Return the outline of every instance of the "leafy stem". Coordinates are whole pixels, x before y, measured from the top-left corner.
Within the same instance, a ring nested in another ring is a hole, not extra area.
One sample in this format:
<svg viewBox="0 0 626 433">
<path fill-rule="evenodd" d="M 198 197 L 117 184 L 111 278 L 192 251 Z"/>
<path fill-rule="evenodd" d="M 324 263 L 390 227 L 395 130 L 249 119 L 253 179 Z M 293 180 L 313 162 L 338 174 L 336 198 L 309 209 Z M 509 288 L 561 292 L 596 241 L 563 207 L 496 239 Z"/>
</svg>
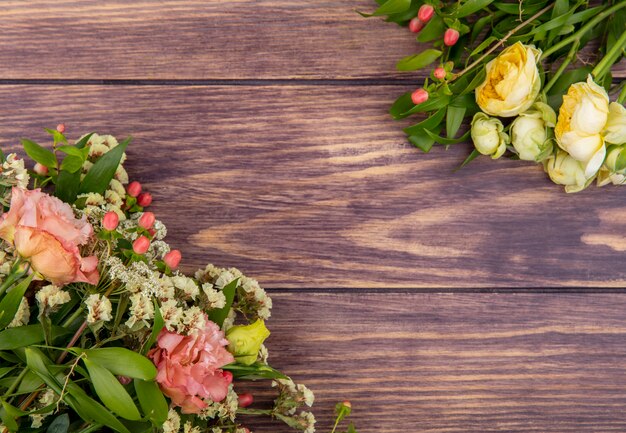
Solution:
<svg viewBox="0 0 626 433">
<path fill-rule="evenodd" d="M 626 30 L 621 36 L 615 43 L 609 52 L 607 52 L 600 62 L 596 65 L 592 72 L 592 74 L 596 80 L 600 80 L 610 69 L 613 64 L 621 55 L 623 50 L 626 45 Z"/>
<path fill-rule="evenodd" d="M 563 72 L 575 57 L 578 50 L 580 44 L 579 41 L 575 41 L 572 46 L 568 54 L 550 80 L 544 85 L 543 94 L 547 95 L 549 91 L 556 82 Z"/>
</svg>

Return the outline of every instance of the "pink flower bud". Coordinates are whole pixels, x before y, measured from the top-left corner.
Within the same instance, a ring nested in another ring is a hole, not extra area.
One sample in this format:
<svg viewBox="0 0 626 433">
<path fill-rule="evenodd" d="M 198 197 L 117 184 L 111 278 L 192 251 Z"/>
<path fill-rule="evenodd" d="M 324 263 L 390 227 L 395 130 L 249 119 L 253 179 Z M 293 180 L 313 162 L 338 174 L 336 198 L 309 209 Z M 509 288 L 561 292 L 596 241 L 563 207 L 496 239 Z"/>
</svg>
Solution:
<svg viewBox="0 0 626 433">
<path fill-rule="evenodd" d="M 150 212 L 144 212 L 138 221 L 139 226 L 147 230 L 151 228 L 154 225 L 155 221 L 155 217 L 154 213 Z"/>
<path fill-rule="evenodd" d="M 140 183 L 136 181 L 132 181 L 127 187 L 127 193 L 132 197 L 136 197 L 141 193 L 142 187 Z"/>
<path fill-rule="evenodd" d="M 57 125 L 56 130 L 60 133 L 64 133 L 66 129 L 65 125 L 61 123 Z"/>
<path fill-rule="evenodd" d="M 233 375 L 232 372 L 228 371 L 223 371 L 222 376 L 227 380 L 229 384 L 232 383 L 233 379 Z"/>
<path fill-rule="evenodd" d="M 454 29 L 450 28 L 449 28 L 445 31 L 444 36 L 444 44 L 447 46 L 451 46 L 455 45 L 458 40 L 460 35 L 458 31 Z"/>
<path fill-rule="evenodd" d="M 443 80 L 446 76 L 446 72 L 444 68 L 442 67 L 437 67 L 434 71 L 434 75 L 436 79 Z"/>
<path fill-rule="evenodd" d="M 429 96 L 428 92 L 424 89 L 423 88 L 419 88 L 413 92 L 411 96 L 412 102 L 416 105 L 420 104 L 427 101 L 429 97 Z"/>
<path fill-rule="evenodd" d="M 427 23 L 433 16 L 435 12 L 434 7 L 430 5 L 426 4 L 423 4 L 419 9 L 417 18 L 423 22 L 423 23 Z"/>
<path fill-rule="evenodd" d="M 167 266 L 171 269 L 176 269 L 181 261 L 182 255 L 180 251 L 175 249 L 176 250 L 171 250 L 171 251 L 164 255 L 163 260 Z"/>
<path fill-rule="evenodd" d="M 33 171 L 39 175 L 44 176 L 46 176 L 48 173 L 48 167 L 45 166 L 39 163 L 36 163 L 33 169 Z"/>
<path fill-rule="evenodd" d="M 343 401 L 342 404 L 347 407 L 350 408 L 352 408 L 351 402 L 346 400 L 347 401 Z"/>
<path fill-rule="evenodd" d="M 132 381 L 133 380 L 129 377 L 127 376 L 123 376 L 119 375 L 121 376 L 117 376 L 118 381 L 123 385 L 127 385 L 131 383 Z"/>
<path fill-rule="evenodd" d="M 152 198 L 151 194 L 146 192 L 147 193 L 141 193 L 137 198 L 137 204 L 142 207 L 146 207 L 150 205 L 152 202 Z"/>
<path fill-rule="evenodd" d="M 251 393 L 243 393 L 238 395 L 239 405 L 240 407 L 244 408 L 249 406 L 253 403 L 254 399 Z"/>
<path fill-rule="evenodd" d="M 418 33 L 419 32 L 423 29 L 424 25 L 422 21 L 417 18 L 414 18 L 410 20 L 409 25 L 409 30 L 414 33 Z"/>
<path fill-rule="evenodd" d="M 110 231 L 115 230 L 118 226 L 119 222 L 119 218 L 118 214 L 112 211 L 108 211 L 104 216 L 102 222 L 102 224 L 105 230 Z"/>
<path fill-rule="evenodd" d="M 141 236 L 135 240 L 132 245 L 133 247 L 133 251 L 137 254 L 145 254 L 148 250 L 150 246 L 150 241 L 147 237 L 143 236 Z"/>
</svg>

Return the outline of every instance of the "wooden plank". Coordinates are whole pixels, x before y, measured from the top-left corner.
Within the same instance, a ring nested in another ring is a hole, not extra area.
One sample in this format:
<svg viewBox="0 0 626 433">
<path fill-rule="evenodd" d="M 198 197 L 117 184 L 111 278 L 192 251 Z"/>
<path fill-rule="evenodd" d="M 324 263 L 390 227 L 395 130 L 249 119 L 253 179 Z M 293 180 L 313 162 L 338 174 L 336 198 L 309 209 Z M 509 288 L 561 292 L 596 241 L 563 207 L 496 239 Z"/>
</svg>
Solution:
<svg viewBox="0 0 626 433">
<path fill-rule="evenodd" d="M 40 128 L 65 122 L 72 136 L 89 131 L 110 132 L 120 137 L 131 134 L 136 138 L 130 149 L 129 172 L 155 193 L 155 212 L 169 225 L 171 243 L 182 250 L 187 270 L 209 262 L 241 267 L 268 287 L 428 287 L 555 287 L 572 286 L 625 287 L 626 269 L 623 265 L 626 248 L 626 187 L 591 188 L 577 195 L 568 195 L 547 179 L 540 166 L 512 161 L 480 158 L 458 173 L 452 173 L 471 150 L 467 143 L 423 154 L 405 143 L 402 131 L 386 114 L 390 99 L 403 89 L 397 86 L 191 86 L 0 86 L 0 103 L 5 109 L 0 121 L 0 137 L 16 149 L 19 136 L 44 141 L 47 135 Z"/>
<path fill-rule="evenodd" d="M 0 79 L 251 79 L 320 78 L 387 78 L 400 76 L 394 69 L 397 60 L 414 52 L 416 41 L 408 31 L 375 19 L 365 20 L 355 10 L 371 11 L 376 8 L 373 0 L 330 0 L 307 2 L 299 0 L 250 0 L 122 1 L 80 1 L 72 0 L 23 2 L 11 0 L 0 3 L 0 17 L 3 23 L 0 38 Z"/>
<path fill-rule="evenodd" d="M 275 309 L 269 324 L 272 333 L 269 342 L 271 364 L 283 369 L 297 381 L 309 384 L 317 396 L 318 431 L 329 432 L 331 407 L 338 401 L 349 399 L 353 403 L 355 420 L 360 431 L 371 432 L 543 432 L 622 432 L 626 430 L 626 367 L 625 324 L 626 294 L 439 294 L 357 293 L 328 294 L 305 297 L 300 293 L 273 294 Z M 288 432 L 278 424 L 261 424 L 255 432 Z M 252 387 L 260 401 L 269 400 L 271 395 Z"/>
</svg>

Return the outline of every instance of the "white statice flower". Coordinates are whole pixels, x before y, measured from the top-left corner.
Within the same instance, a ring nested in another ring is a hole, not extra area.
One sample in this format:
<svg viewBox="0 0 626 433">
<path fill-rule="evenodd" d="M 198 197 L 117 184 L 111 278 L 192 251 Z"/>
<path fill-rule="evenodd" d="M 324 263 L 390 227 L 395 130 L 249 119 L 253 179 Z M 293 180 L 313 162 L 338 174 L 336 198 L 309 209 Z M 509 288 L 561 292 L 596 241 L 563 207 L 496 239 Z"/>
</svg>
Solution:
<svg viewBox="0 0 626 433">
<path fill-rule="evenodd" d="M 23 297 L 20 302 L 17 312 L 13 319 L 8 326 L 9 328 L 22 326 L 28 324 L 30 317 L 30 310 L 27 299 Z"/>
<path fill-rule="evenodd" d="M 51 405 L 57 400 L 56 395 L 51 389 L 47 388 L 45 391 L 40 394 L 37 404 L 37 407 L 40 409 Z M 53 413 L 54 409 L 52 409 L 48 412 L 37 414 L 30 414 L 32 428 L 40 428 L 43 424 L 43 420 L 47 417 Z"/>
<path fill-rule="evenodd" d="M 175 290 L 174 285 L 169 276 L 164 274 L 160 276 L 159 281 L 160 290 L 158 296 L 159 298 L 164 299 L 171 299 L 175 298 Z"/>
<path fill-rule="evenodd" d="M 131 305 L 129 309 L 130 315 L 129 319 L 125 323 L 129 328 L 133 328 L 136 325 L 141 325 L 138 327 L 149 326 L 148 320 L 151 320 L 154 316 L 154 306 L 150 298 L 141 293 L 136 293 L 130 296 Z"/>
<path fill-rule="evenodd" d="M 205 401 L 208 405 L 198 416 L 202 420 L 218 418 L 223 419 L 227 418 L 234 422 L 239 407 L 238 396 L 235 392 L 232 383 L 229 387 L 227 397 L 220 402 Z"/>
<path fill-rule="evenodd" d="M 120 222 L 121 222 L 127 219 L 126 216 L 125 212 L 118 206 L 116 206 L 112 204 L 108 204 L 105 208 L 106 212 L 111 211 L 115 212 L 118 216 Z"/>
<path fill-rule="evenodd" d="M 113 280 L 118 280 L 122 282 L 126 281 L 128 277 L 127 276 L 128 271 L 126 267 L 120 258 L 113 256 L 111 256 L 106 259 L 106 268 L 108 268 L 109 273 L 109 277 Z"/>
<path fill-rule="evenodd" d="M 85 299 L 85 303 L 88 308 L 87 322 L 91 324 L 95 323 L 99 321 L 108 321 L 112 319 L 112 306 L 110 301 L 108 298 L 100 296 L 99 294 L 92 294 Z"/>
<path fill-rule="evenodd" d="M 5 162 L 3 163 L 1 172 L 2 176 L 14 180 L 17 186 L 21 188 L 27 188 L 30 178 L 23 159 L 18 158 L 17 154 L 11 152 L 6 158 Z"/>
<path fill-rule="evenodd" d="M 203 291 L 206 296 L 208 304 L 208 308 L 213 309 L 220 309 L 225 307 L 226 303 L 226 299 L 224 293 L 220 291 L 215 290 L 212 284 L 208 283 L 204 283 L 202 286 Z"/>
<path fill-rule="evenodd" d="M 227 270 L 223 270 L 218 277 L 215 282 L 215 287 L 222 289 L 236 278 L 231 272 Z"/>
<path fill-rule="evenodd" d="M 193 334 L 200 330 L 204 329 L 206 325 L 206 315 L 203 310 L 196 306 L 192 306 L 184 310 L 184 315 L 181 323 L 178 330 L 178 333 L 185 334 Z"/>
<path fill-rule="evenodd" d="M 123 166 L 120 164 L 117 169 L 114 176 L 117 180 L 123 184 L 128 184 L 129 182 L 129 178 L 127 173 Z"/>
<path fill-rule="evenodd" d="M 206 281 L 210 280 L 214 280 L 219 277 L 219 276 L 223 269 L 217 267 L 212 264 L 208 264 L 204 269 L 199 269 L 195 274 L 195 279 Z"/>
<path fill-rule="evenodd" d="M 109 150 L 108 146 L 99 142 L 93 142 L 89 148 L 89 157 L 93 160 L 97 159 L 98 158 L 108 152 Z M 93 139 L 93 136 L 91 140 L 90 138 L 90 143 Z"/>
<path fill-rule="evenodd" d="M 260 349 L 258 355 L 258 361 L 264 364 L 268 364 L 269 352 L 267 348 L 264 344 L 261 344 Z"/>
<path fill-rule="evenodd" d="M 236 319 L 237 315 L 234 309 L 230 309 L 230 310 L 226 318 L 223 323 L 222 328 L 225 331 L 233 327 Z"/>
<path fill-rule="evenodd" d="M 125 283 L 125 289 L 131 293 L 137 293 L 141 292 L 144 296 L 149 297 L 158 296 L 161 291 L 161 284 L 159 274 L 151 269 L 148 264 L 141 261 L 134 262 L 128 267 L 124 267 L 124 271 L 118 268 L 110 270 L 110 276 L 124 283 Z"/>
<path fill-rule="evenodd" d="M 112 149 L 118 146 L 119 144 L 118 140 L 114 136 L 110 135 L 103 135 L 105 136 L 101 136 L 103 144 L 104 143 L 110 149 Z"/>
<path fill-rule="evenodd" d="M 175 287 L 183 292 L 188 299 L 195 299 L 199 293 L 199 288 L 194 279 L 188 277 L 181 274 L 171 276 L 171 280 Z"/>
<path fill-rule="evenodd" d="M 155 233 L 154 237 L 158 240 L 161 240 L 165 238 L 167 234 L 167 230 L 165 225 L 159 220 L 156 220 L 153 226 Z"/>
<path fill-rule="evenodd" d="M 202 433 L 201 429 L 199 427 L 195 426 L 192 425 L 191 421 L 187 421 L 184 425 L 183 432 L 186 433 Z"/>
<path fill-rule="evenodd" d="M 174 332 L 181 326 L 182 320 L 184 316 L 184 310 L 178 306 L 178 302 L 174 299 L 169 299 L 163 303 L 160 307 L 160 311 L 164 321 L 165 326 L 169 331 Z"/>
<path fill-rule="evenodd" d="M 170 245 L 165 242 L 160 240 L 156 240 L 151 243 L 149 249 L 146 255 L 149 260 L 154 260 L 154 259 L 162 257 L 170 251 Z"/>
<path fill-rule="evenodd" d="M 85 199 L 85 205 L 88 206 L 100 206 L 104 204 L 105 204 L 105 200 L 103 196 L 97 193 L 85 193 L 87 194 L 82 194 L 77 197 L 79 199 Z"/>
<path fill-rule="evenodd" d="M 83 163 L 82 167 L 82 171 L 83 175 L 90 171 L 94 164 L 91 161 L 87 160 Z"/>
<path fill-rule="evenodd" d="M 315 426 L 316 420 L 312 412 L 302 412 L 301 413 L 298 417 L 302 424 L 304 433 L 315 433 Z"/>
<path fill-rule="evenodd" d="M 120 208 L 124 203 L 122 197 L 116 192 L 112 190 L 108 190 L 105 192 L 105 196 L 106 202 L 113 206 Z"/>
<path fill-rule="evenodd" d="M 163 433 L 178 433 L 180 429 L 180 424 L 181 420 L 179 415 L 175 409 L 171 408 L 168 413 L 168 418 L 162 426 Z"/>
<path fill-rule="evenodd" d="M 121 197 L 125 197 L 126 195 L 126 191 L 124 187 L 121 182 L 116 179 L 112 179 L 109 184 L 109 188 L 108 188 L 116 193 Z"/>
<path fill-rule="evenodd" d="M 40 289 L 35 295 L 39 305 L 40 314 L 51 311 L 57 307 L 70 301 L 71 298 L 69 293 L 60 289 L 58 286 L 52 285 L 47 285 Z"/>
</svg>

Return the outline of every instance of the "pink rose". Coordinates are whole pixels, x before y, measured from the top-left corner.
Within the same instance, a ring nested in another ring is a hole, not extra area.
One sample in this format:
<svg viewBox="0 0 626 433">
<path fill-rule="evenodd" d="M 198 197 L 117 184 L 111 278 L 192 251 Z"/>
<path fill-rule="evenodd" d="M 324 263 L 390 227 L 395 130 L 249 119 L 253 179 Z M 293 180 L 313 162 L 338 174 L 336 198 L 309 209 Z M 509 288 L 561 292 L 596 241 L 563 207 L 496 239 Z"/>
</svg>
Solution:
<svg viewBox="0 0 626 433">
<path fill-rule="evenodd" d="M 153 361 L 157 367 L 158 372 L 156 380 L 164 394 L 171 398 L 173 405 L 182 407 L 182 412 L 188 414 L 196 414 L 209 405 L 202 399 L 207 399 L 214 402 L 222 401 L 226 397 L 232 376 L 220 368 L 235 361 L 233 357 L 224 347 L 228 345 L 228 341 L 218 326 L 207 318 L 205 328 L 192 335 L 185 336 L 171 332 L 164 328 L 157 339 L 157 347 L 151 350 L 148 355 Z"/>
<path fill-rule="evenodd" d="M 60 286 L 73 282 L 84 282 L 96 285 L 99 280 L 97 256 L 81 257 L 79 246 L 87 243 L 93 233 L 93 228 L 84 218 L 80 220 L 76 219 L 71 207 L 57 198 L 48 195 L 38 190 L 27 190 L 13 187 L 10 208 L 0 219 L 0 238 L 14 245 L 20 256 L 28 260 L 32 268 L 52 283 Z"/>
</svg>

